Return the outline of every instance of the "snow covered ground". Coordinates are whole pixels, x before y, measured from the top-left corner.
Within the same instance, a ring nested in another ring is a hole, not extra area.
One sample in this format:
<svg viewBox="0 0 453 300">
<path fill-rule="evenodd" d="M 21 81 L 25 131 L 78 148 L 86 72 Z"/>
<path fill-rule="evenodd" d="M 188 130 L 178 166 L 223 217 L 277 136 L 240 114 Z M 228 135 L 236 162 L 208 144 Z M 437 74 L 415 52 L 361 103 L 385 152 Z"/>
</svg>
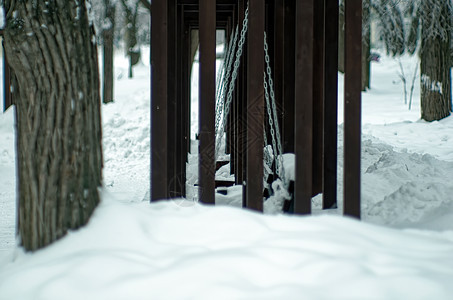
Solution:
<svg viewBox="0 0 453 300">
<path fill-rule="evenodd" d="M 127 60 L 121 55 L 116 56 L 116 102 L 103 106 L 103 129 L 105 161 L 103 199 L 88 225 L 35 254 L 25 253 L 15 245 L 15 183 L 13 113 L 11 109 L 0 117 L 0 299 L 296 299 L 451 299 L 453 292 L 453 116 L 439 122 L 427 123 L 419 120 L 419 86 L 416 80 L 412 111 L 408 110 L 404 102 L 398 62 L 386 57 L 372 65 L 372 89 L 363 94 L 362 202 L 362 222 L 341 217 L 341 209 L 324 212 L 320 210 L 320 196 L 313 199 L 314 216 L 306 217 L 285 216 L 281 214 L 264 215 L 228 206 L 206 207 L 194 202 L 195 192 L 186 201 L 181 198 L 149 205 L 149 62 L 145 51 L 142 64 L 135 68 L 135 80 L 127 79 Z M 406 57 L 402 59 L 406 74 L 412 75 L 416 59 Z M 217 197 L 218 202 L 234 204 L 241 192 L 234 188 L 228 199 Z M 340 100 L 339 159 L 342 155 L 342 106 Z M 342 180 L 342 163 L 340 158 L 338 180 Z M 338 188 L 340 205 L 342 201 L 342 184 Z M 340 75 L 340 98 L 342 98 L 342 79 Z M 190 164 L 189 170 L 196 170 L 196 165 Z"/>
</svg>

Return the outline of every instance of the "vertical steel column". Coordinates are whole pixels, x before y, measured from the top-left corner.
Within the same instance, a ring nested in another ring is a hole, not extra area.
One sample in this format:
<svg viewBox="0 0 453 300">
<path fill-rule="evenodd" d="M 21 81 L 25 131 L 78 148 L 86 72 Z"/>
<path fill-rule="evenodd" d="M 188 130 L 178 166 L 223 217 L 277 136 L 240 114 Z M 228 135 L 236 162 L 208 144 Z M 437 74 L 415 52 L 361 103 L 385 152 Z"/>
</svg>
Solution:
<svg viewBox="0 0 453 300">
<path fill-rule="evenodd" d="M 183 60 L 182 64 L 183 72 L 183 98 L 185 118 L 185 136 L 186 142 L 184 151 L 183 164 L 182 166 L 184 179 L 183 186 L 183 195 L 186 196 L 186 168 L 188 161 L 188 153 L 190 152 L 191 142 L 191 133 L 190 129 L 191 125 L 191 112 L 190 73 L 191 68 L 190 63 L 191 59 L 190 54 L 190 28 L 186 21 L 184 16 L 184 21 L 183 27 L 184 31 L 183 38 L 183 47 L 186 51 L 183 51 Z M 184 15 L 184 7 L 182 10 Z"/>
<path fill-rule="evenodd" d="M 295 41 L 295 32 L 296 26 L 295 11 L 296 1 L 292 0 L 284 0 L 285 9 L 284 22 L 284 77 L 284 81 L 283 116 L 283 152 L 288 152 L 292 153 L 295 151 L 294 147 L 295 135 L 294 137 L 295 119 L 294 111 L 295 88 L 294 90 L 295 82 L 295 48 L 296 50 Z"/>
<path fill-rule="evenodd" d="M 265 12 L 265 0 L 249 0 L 249 19 L 248 42 L 248 68 L 247 89 L 248 93 L 247 106 L 247 151 L 246 196 L 246 204 L 248 208 L 259 211 L 263 211 L 263 147 L 264 139 L 263 134 L 264 112 L 264 87 L 263 83 L 264 61 L 264 34 Z"/>
<path fill-rule="evenodd" d="M 275 98 L 277 106 L 278 112 L 278 120 L 280 127 L 280 133 L 283 138 L 283 113 L 284 83 L 284 54 L 285 50 L 284 39 L 284 14 L 285 10 L 284 5 L 284 0 L 276 0 L 274 6 L 275 4 L 275 10 L 269 13 L 274 13 L 274 33 L 273 37 L 268 34 L 268 44 L 272 38 L 274 43 L 274 59 L 273 57 L 274 65 L 273 71 L 274 77 L 274 82 Z M 268 126 L 268 122 L 266 120 L 264 125 Z M 268 135 L 268 141 L 271 141 L 270 135 Z M 283 144 L 283 139 L 282 140 L 282 146 Z"/>
<path fill-rule="evenodd" d="M 199 26 L 200 48 L 199 111 L 199 141 L 200 145 L 199 152 L 199 201 L 206 203 L 215 204 L 215 163 L 214 159 L 215 145 L 215 102 L 216 50 L 216 2 L 211 0 L 199 0 Z"/>
<path fill-rule="evenodd" d="M 243 173 L 244 169 L 243 144 L 244 137 L 243 135 L 245 130 L 244 127 L 245 123 L 243 119 L 243 104 L 246 100 L 246 96 L 244 92 L 246 88 L 244 82 L 244 77 L 246 77 L 246 66 L 245 68 L 246 59 L 245 54 L 243 54 L 240 61 L 241 66 L 238 71 L 237 84 L 236 100 L 235 105 L 235 117 L 236 117 L 234 121 L 236 125 L 235 127 L 236 139 L 235 147 L 236 151 L 235 160 L 235 176 L 237 184 L 243 184 L 244 179 L 244 175 Z M 242 29 L 242 26 L 245 15 L 246 4 L 244 0 L 238 0 L 238 10 L 239 34 Z M 245 206 L 245 202 L 244 200 L 247 193 L 243 192 L 243 206 Z M 243 49 L 243 53 L 246 53 L 246 42 Z"/>
<path fill-rule="evenodd" d="M 325 66 L 324 89 L 325 94 L 324 117 L 324 164 L 323 168 L 324 173 L 323 186 L 323 209 L 335 208 L 337 205 L 337 129 L 338 97 L 338 39 L 339 7 L 338 0 L 325 0 Z"/>
<path fill-rule="evenodd" d="M 314 34 L 313 57 L 314 68 L 313 71 L 313 164 L 312 168 L 313 170 L 312 197 L 322 192 L 323 158 L 323 144 L 324 100 L 324 43 L 324 0 L 314 1 Z"/>
<path fill-rule="evenodd" d="M 167 74 L 168 78 L 167 85 L 167 158 L 167 181 L 169 194 L 168 196 L 172 198 L 179 197 L 177 186 L 178 181 L 177 177 L 178 173 L 177 166 L 177 148 L 178 138 L 177 129 L 181 123 L 181 119 L 177 117 L 177 82 L 177 54 L 176 50 L 177 46 L 177 19 L 176 0 L 167 0 L 168 7 L 167 10 L 168 15 L 167 20 L 167 29 L 168 33 L 167 44 L 167 55 L 168 59 L 167 66 Z"/>
<path fill-rule="evenodd" d="M 167 1 L 163 0 L 153 0 L 153 16 L 151 19 L 151 111 L 151 201 L 155 201 L 167 198 L 167 107 Z"/>
<path fill-rule="evenodd" d="M 3 35 L 3 30 L 0 30 L 0 35 L 2 38 L 3 61 L 3 77 L 4 97 L 2 100 L 4 101 L 3 106 L 3 111 L 5 111 L 12 105 L 11 84 L 11 75 L 10 68 L 7 61 L 6 51 L 5 51 Z"/>
<path fill-rule="evenodd" d="M 360 218 L 360 194 L 361 190 L 360 186 L 361 178 L 360 170 L 361 150 L 361 80 L 362 30 L 362 1 L 354 0 L 345 0 L 345 76 L 344 80 L 345 84 L 344 89 L 345 93 L 344 98 L 344 214 L 358 218 Z"/>
<path fill-rule="evenodd" d="M 231 119 L 232 113 L 231 109 L 226 122 L 226 139 L 225 152 L 226 154 L 230 154 L 233 152 L 231 151 L 232 145 L 232 124 Z M 232 29 L 233 28 L 232 21 L 232 17 L 228 17 L 227 26 L 225 30 L 225 45 L 229 46 L 226 49 L 225 47 L 224 64 L 226 63 L 227 51 L 229 47 L 230 46 Z M 234 171 L 233 170 L 231 160 L 232 155 L 230 155 L 230 172 Z M 226 88 L 224 92 L 228 92 L 226 90 Z M 225 69 L 227 67 L 225 64 Z"/>
<path fill-rule="evenodd" d="M 177 158 L 176 161 L 176 176 L 177 178 L 175 186 L 175 190 L 178 196 L 180 197 L 184 196 L 185 182 L 185 168 L 186 158 L 185 160 L 186 146 L 185 132 L 186 124 L 185 102 L 184 83 L 184 72 L 183 61 L 184 53 L 189 49 L 184 46 L 184 23 L 182 5 L 176 5 L 177 15 L 177 32 L 176 39 L 177 43 L 176 54 L 177 62 L 176 60 L 177 92 L 177 129 L 176 138 L 177 136 L 176 151 Z"/>
<path fill-rule="evenodd" d="M 295 97 L 295 142 L 296 164 L 296 174 L 294 204 L 294 213 L 299 214 L 307 214 L 311 213 L 312 180 L 312 165 L 313 149 L 312 145 L 313 139 L 313 47 L 314 21 L 314 0 L 301 0 L 296 2 L 296 46 Z"/>
</svg>

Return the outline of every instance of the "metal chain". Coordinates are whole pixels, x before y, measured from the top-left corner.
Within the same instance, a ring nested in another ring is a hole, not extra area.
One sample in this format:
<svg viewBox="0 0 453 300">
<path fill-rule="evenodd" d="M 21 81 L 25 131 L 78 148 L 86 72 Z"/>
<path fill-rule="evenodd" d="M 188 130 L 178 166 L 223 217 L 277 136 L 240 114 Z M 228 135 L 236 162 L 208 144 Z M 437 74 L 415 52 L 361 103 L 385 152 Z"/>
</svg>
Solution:
<svg viewBox="0 0 453 300">
<path fill-rule="evenodd" d="M 225 104 L 223 122 L 220 123 L 221 127 L 220 127 L 218 132 L 215 151 L 215 156 L 217 160 L 219 152 L 221 143 L 223 136 L 223 131 L 226 125 L 226 121 L 228 117 L 230 109 L 232 99 L 232 95 L 234 90 L 237 77 L 237 72 L 239 68 L 240 64 L 240 60 L 243 52 L 243 47 L 245 40 L 246 33 L 248 29 L 248 13 L 249 9 L 247 5 L 244 17 L 240 38 L 235 60 L 234 65 L 231 81 L 229 84 L 226 103 Z"/>
<path fill-rule="evenodd" d="M 216 137 L 219 133 L 218 131 L 219 129 L 219 125 L 221 121 L 223 113 L 224 113 L 225 95 L 224 91 L 226 86 L 228 86 L 231 72 L 231 66 L 233 59 L 235 47 L 237 41 L 238 31 L 238 26 L 233 35 L 233 40 L 231 41 L 226 60 L 227 70 L 224 80 L 222 80 L 220 92 L 216 98 L 217 99 L 216 114 L 215 127 L 215 131 Z"/>
<path fill-rule="evenodd" d="M 272 114 L 270 102 L 268 88 L 268 84 L 266 78 L 266 73 L 264 73 L 264 89 L 265 95 L 266 107 L 268 115 L 268 121 L 270 126 L 270 130 L 272 141 L 272 146 L 274 157 L 275 161 L 276 159 L 276 154 L 278 154 L 277 149 L 275 137 L 274 124 L 274 122 Z M 279 177 L 280 175 L 278 165 L 276 165 L 276 172 Z"/>
<path fill-rule="evenodd" d="M 265 31 L 264 33 L 264 46 L 266 67 L 267 75 L 269 82 L 269 87 L 272 107 L 273 115 L 273 123 L 275 127 L 275 131 L 277 144 L 277 150 L 279 151 L 274 153 L 274 157 L 276 160 L 276 170 L 277 174 L 281 179 L 284 184 L 286 188 L 288 185 L 285 178 L 285 174 L 283 160 L 283 154 L 281 140 L 279 125 L 278 121 L 278 117 L 276 105 L 275 96 L 273 85 L 272 74 L 270 66 L 270 60 L 268 52 L 267 36 Z M 273 130 L 271 125 L 271 135 L 273 134 Z M 271 118 L 269 118 L 269 123 L 271 124 Z"/>
</svg>

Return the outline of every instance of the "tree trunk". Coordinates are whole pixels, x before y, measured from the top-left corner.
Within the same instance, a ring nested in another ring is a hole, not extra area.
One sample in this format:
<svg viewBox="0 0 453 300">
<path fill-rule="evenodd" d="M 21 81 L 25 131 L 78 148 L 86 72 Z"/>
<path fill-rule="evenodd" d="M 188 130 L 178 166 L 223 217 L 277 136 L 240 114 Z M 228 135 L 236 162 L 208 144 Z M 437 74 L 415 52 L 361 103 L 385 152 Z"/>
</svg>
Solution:
<svg viewBox="0 0 453 300">
<path fill-rule="evenodd" d="M 108 103 L 114 101 L 114 64 L 113 59 L 114 49 L 113 45 L 114 39 L 115 5 L 108 3 L 105 10 L 106 14 L 105 17 L 108 22 L 109 27 L 103 30 L 103 103 Z"/>
<path fill-rule="evenodd" d="M 139 62 L 140 58 L 140 50 L 136 50 L 137 40 L 137 34 L 138 30 L 137 26 L 138 8 L 140 1 L 136 1 L 133 8 L 129 7 L 126 0 L 122 0 L 121 2 L 125 11 L 126 27 L 125 34 L 125 38 L 127 50 L 127 54 L 129 57 L 129 68 L 128 77 L 133 79 L 133 66 Z"/>
<path fill-rule="evenodd" d="M 425 27 L 422 23 L 422 35 L 420 52 L 421 96 L 421 118 L 428 121 L 440 120 L 450 115 L 451 109 L 451 79 L 450 68 L 451 64 L 450 60 L 451 24 L 447 25 L 447 33 L 443 39 L 440 35 L 432 36 L 425 32 Z M 446 20 L 450 20 L 448 6 L 444 5 L 443 12 Z"/>
<path fill-rule="evenodd" d="M 97 53 L 94 38 L 94 30 L 89 25 L 84 1 L 69 0 L 39 1 L 18 1 L 6 0 L 5 5 L 7 25 L 5 31 L 6 49 L 10 64 L 17 78 L 19 87 L 15 94 L 18 118 L 17 123 L 19 186 L 18 190 L 19 206 L 19 232 L 22 244 L 26 250 L 35 250 L 45 246 L 63 236 L 70 229 L 74 229 L 86 224 L 99 200 L 98 188 L 102 180 L 102 161 L 100 103 Z"/>
</svg>

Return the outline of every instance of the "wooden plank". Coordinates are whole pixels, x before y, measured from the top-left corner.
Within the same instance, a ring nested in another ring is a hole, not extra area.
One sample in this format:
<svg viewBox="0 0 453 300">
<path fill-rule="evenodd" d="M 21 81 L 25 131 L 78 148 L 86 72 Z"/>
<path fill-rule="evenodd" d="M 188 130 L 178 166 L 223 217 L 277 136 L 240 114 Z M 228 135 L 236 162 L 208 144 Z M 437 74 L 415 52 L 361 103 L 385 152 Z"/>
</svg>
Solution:
<svg viewBox="0 0 453 300">
<path fill-rule="evenodd" d="M 295 88 L 294 90 L 295 82 L 295 31 L 296 27 L 295 10 L 296 1 L 290 0 L 285 0 L 284 31 L 284 77 L 283 112 L 283 152 L 295 153 L 294 144 L 295 139 L 294 134 L 295 119 L 294 110 Z"/>
<path fill-rule="evenodd" d="M 263 83 L 264 61 L 264 34 L 265 12 L 265 0 L 249 0 L 249 19 L 248 42 L 248 66 L 247 89 L 248 93 L 247 106 L 247 156 L 246 199 L 246 206 L 251 209 L 259 211 L 263 211 L 263 147 L 264 139 L 263 134 L 264 112 L 264 88 Z"/>
<path fill-rule="evenodd" d="M 176 174 L 177 178 L 175 188 L 179 197 L 183 197 L 185 194 L 185 169 L 187 148 L 186 137 L 186 102 L 184 84 L 187 79 L 185 76 L 186 71 L 184 67 L 184 57 L 189 48 L 184 44 L 184 16 L 182 6 L 178 5 L 177 8 L 177 73 L 176 71 L 177 79 L 177 116 L 178 122 L 176 138 L 176 152 L 177 156 L 176 165 Z"/>
<path fill-rule="evenodd" d="M 314 34 L 313 57 L 314 66 L 316 66 L 313 70 L 313 168 L 312 197 L 322 192 L 323 156 L 323 129 L 324 95 L 324 0 L 314 1 Z"/>
<path fill-rule="evenodd" d="M 181 122 L 177 115 L 177 81 L 177 48 L 177 19 L 176 0 L 167 0 L 168 9 L 167 10 L 168 15 L 167 20 L 167 28 L 168 32 L 167 45 L 167 55 L 168 59 L 167 66 L 167 118 L 167 170 L 167 181 L 170 198 L 176 198 L 180 196 L 177 190 L 178 173 L 177 170 L 177 145 L 178 141 L 177 134 L 177 129 Z"/>
<path fill-rule="evenodd" d="M 313 150 L 312 144 L 313 138 L 313 57 L 314 0 L 301 0 L 296 2 L 296 34 L 295 99 L 295 141 L 296 169 L 294 205 L 294 213 L 299 214 L 307 214 L 311 213 L 312 164 Z"/>
<path fill-rule="evenodd" d="M 325 20 L 325 67 L 324 88 L 325 94 L 324 117 L 324 149 L 323 203 L 323 209 L 333 208 L 337 207 L 337 125 L 338 121 L 337 117 L 338 107 L 338 29 L 339 7 L 337 0 L 325 0 L 326 15 Z"/>
<path fill-rule="evenodd" d="M 3 102 L 4 100 L 3 111 L 5 111 L 13 104 L 12 98 L 11 87 L 11 70 L 7 61 L 7 58 L 4 45 L 4 40 L 2 40 L 3 54 L 3 77 L 4 83 L 3 81 L 4 93 L 4 97 Z"/>
<path fill-rule="evenodd" d="M 246 62 L 246 56 L 247 55 L 243 54 L 240 61 L 240 67 L 238 71 L 236 101 L 235 110 L 236 112 L 234 121 L 236 125 L 235 126 L 236 141 L 235 146 L 236 151 L 235 160 L 236 167 L 235 165 L 236 184 L 243 184 L 245 176 L 244 175 L 243 134 L 244 129 L 243 128 L 245 123 L 243 119 L 243 107 L 245 102 L 246 96 L 245 92 L 246 88 L 245 85 L 246 71 L 247 71 L 245 66 Z M 246 5 L 244 0 L 238 0 L 238 10 L 239 30 L 241 31 L 245 13 Z M 243 205 L 245 208 L 246 202 L 246 193 L 243 193 Z M 247 53 L 246 50 L 246 46 L 244 44 L 243 53 Z M 238 41 L 240 37 L 240 31 L 239 34 Z"/>
<path fill-rule="evenodd" d="M 152 27 L 151 32 L 151 110 L 151 201 L 155 201 L 167 198 L 167 172 L 167 76 L 167 1 L 161 0 L 153 0 L 153 16 L 151 20 Z"/>
<path fill-rule="evenodd" d="M 199 100 L 199 141 L 200 145 L 199 152 L 199 201 L 210 204 L 215 204 L 215 163 L 214 159 L 215 145 L 215 97 L 216 55 L 216 20 L 215 1 L 207 0 L 199 0 L 199 29 L 200 45 Z"/>
<path fill-rule="evenodd" d="M 362 30 L 362 1 L 352 0 L 346 0 L 345 5 L 345 60 L 344 115 L 344 214 L 356 218 L 360 218 L 360 181 L 361 140 L 361 62 Z"/>
<path fill-rule="evenodd" d="M 273 40 L 274 48 L 274 55 L 273 59 L 274 63 L 274 66 L 272 71 L 274 75 L 273 77 L 274 85 L 275 97 L 278 114 L 278 120 L 280 127 L 280 133 L 282 145 L 283 145 L 283 109 L 284 87 L 284 55 L 285 51 L 284 36 L 284 21 L 285 13 L 284 0 L 275 0 L 275 11 L 270 13 L 274 13 L 275 22 L 274 25 L 274 33 L 273 37 L 269 42 Z M 271 141 L 270 133 L 268 133 L 268 141 Z M 268 126 L 268 121 L 265 121 L 265 125 Z"/>
<path fill-rule="evenodd" d="M 188 161 L 188 153 L 190 152 L 191 140 L 191 133 L 190 129 L 191 125 L 191 106 L 190 77 L 191 79 L 190 72 L 191 68 L 190 63 L 191 59 L 190 54 L 190 28 L 187 23 L 184 22 L 183 27 L 184 30 L 183 35 L 183 43 L 185 51 L 183 51 L 183 60 L 182 64 L 183 68 L 183 99 L 185 118 L 185 131 L 184 131 L 186 143 L 183 152 L 183 163 L 182 168 L 184 185 L 183 186 L 183 195 L 186 196 L 186 169 Z"/>
</svg>

